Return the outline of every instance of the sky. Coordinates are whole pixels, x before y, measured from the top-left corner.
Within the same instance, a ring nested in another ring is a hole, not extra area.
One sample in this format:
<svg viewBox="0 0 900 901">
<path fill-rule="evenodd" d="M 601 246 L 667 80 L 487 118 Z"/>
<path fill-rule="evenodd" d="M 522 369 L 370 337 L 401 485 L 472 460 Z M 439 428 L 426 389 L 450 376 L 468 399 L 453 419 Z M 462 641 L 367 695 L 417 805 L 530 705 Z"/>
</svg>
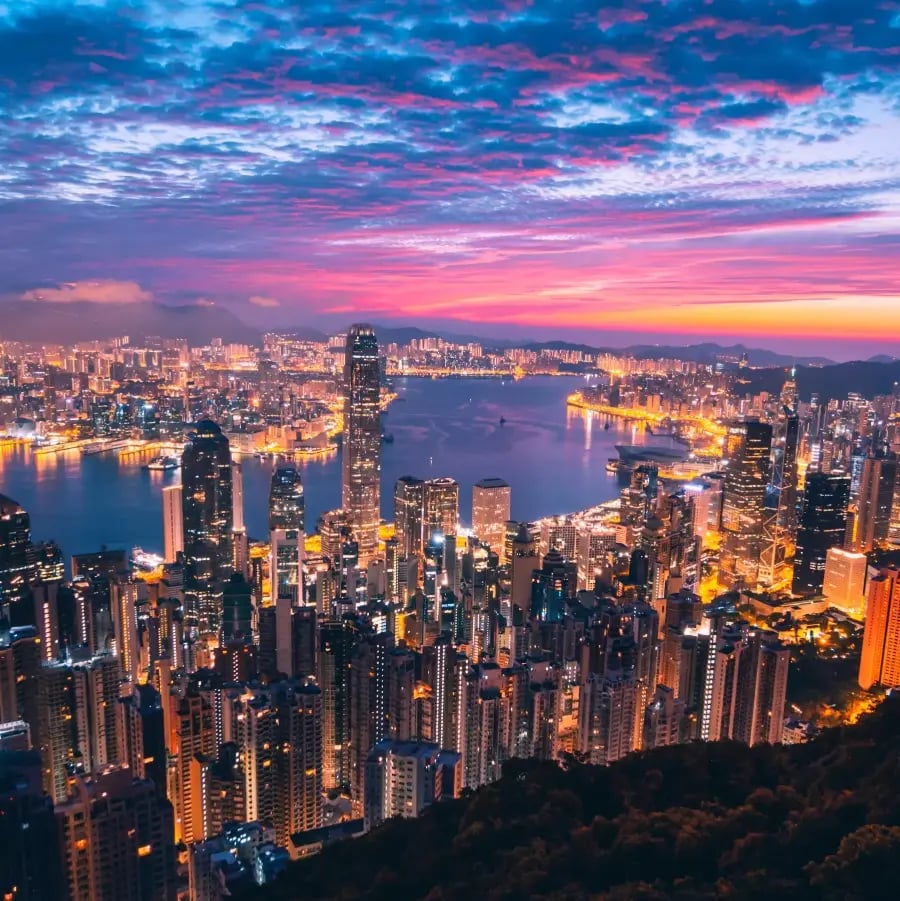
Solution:
<svg viewBox="0 0 900 901">
<path fill-rule="evenodd" d="M 504 336 L 562 337 L 612 345 L 638 339 L 683 343 L 708 337 L 843 356 L 900 350 L 900 3 L 887 0 L 532 0 L 231 2 L 0 0 L 0 299 L 224 305 L 252 324 L 333 326 L 360 319 Z"/>
</svg>

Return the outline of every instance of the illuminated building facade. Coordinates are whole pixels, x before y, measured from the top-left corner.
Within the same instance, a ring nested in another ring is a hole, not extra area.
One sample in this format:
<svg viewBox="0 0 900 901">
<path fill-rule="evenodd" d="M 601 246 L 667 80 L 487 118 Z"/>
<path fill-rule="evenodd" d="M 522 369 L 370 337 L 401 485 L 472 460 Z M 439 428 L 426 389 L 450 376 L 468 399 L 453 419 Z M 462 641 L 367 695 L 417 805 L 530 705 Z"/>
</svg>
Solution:
<svg viewBox="0 0 900 901">
<path fill-rule="evenodd" d="M 472 530 L 476 536 L 498 554 L 500 565 L 507 563 L 505 551 L 506 523 L 510 520 L 511 486 L 501 478 L 487 478 L 474 484 L 472 498 Z"/>
<path fill-rule="evenodd" d="M 796 594 L 812 595 L 821 593 L 824 583 L 828 549 L 843 547 L 846 530 L 846 513 L 850 497 L 850 476 L 842 473 L 811 472 L 807 474 L 797 539 L 792 590 Z"/>
<path fill-rule="evenodd" d="M 342 452 L 342 508 L 348 514 L 354 538 L 358 544 L 360 565 L 364 567 L 375 554 L 377 547 L 380 516 L 381 433 L 380 412 L 380 378 L 377 337 L 369 325 L 354 325 L 347 335 L 344 369 L 344 430 Z"/>
<path fill-rule="evenodd" d="M 858 682 L 861 688 L 868 690 L 876 686 L 887 688 L 900 687 L 900 569 L 893 567 L 883 569 L 869 581 L 864 632 Z"/>
</svg>

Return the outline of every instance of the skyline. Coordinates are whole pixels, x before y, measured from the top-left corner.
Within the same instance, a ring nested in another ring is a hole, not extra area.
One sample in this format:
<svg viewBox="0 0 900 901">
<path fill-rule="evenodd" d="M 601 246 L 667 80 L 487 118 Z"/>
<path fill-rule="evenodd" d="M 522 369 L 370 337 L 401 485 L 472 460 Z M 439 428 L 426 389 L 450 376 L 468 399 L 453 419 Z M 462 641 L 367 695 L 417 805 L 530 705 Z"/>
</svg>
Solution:
<svg viewBox="0 0 900 901">
<path fill-rule="evenodd" d="M 212 3 L 37 3 L 0 5 L 0 95 L 11 114 L 0 130 L 0 224 L 11 238 L 0 251 L 0 297 L 133 303 L 218 303 L 254 324 L 331 328 L 359 320 L 507 336 L 568 338 L 606 347 L 646 340 L 679 345 L 709 339 L 812 353 L 864 357 L 896 349 L 900 336 L 900 293 L 894 276 L 900 201 L 898 38 L 900 5 L 872 0 L 855 3 L 645 2 L 566 4 L 567 20 L 549 2 L 469 2 L 451 14 L 414 16 L 388 0 L 352 4 Z"/>
</svg>

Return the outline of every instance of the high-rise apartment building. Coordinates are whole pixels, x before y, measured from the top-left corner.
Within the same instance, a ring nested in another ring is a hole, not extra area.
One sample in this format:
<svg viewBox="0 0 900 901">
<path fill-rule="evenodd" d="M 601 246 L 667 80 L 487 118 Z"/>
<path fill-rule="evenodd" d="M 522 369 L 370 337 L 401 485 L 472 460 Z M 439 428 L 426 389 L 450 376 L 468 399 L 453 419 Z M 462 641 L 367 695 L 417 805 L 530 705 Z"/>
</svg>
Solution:
<svg viewBox="0 0 900 901">
<path fill-rule="evenodd" d="M 377 337 L 369 325 L 354 325 L 349 331 L 346 344 L 344 370 L 344 431 L 342 451 L 342 508 L 348 514 L 354 538 L 358 545 L 360 566 L 365 567 L 376 552 L 380 517 L 381 434 L 380 411 L 380 379 Z"/>
<path fill-rule="evenodd" d="M 185 560 L 185 625 L 205 636 L 218 634 L 221 618 L 221 580 L 229 574 L 232 566 L 233 506 L 231 457 L 228 439 L 214 422 L 201 419 L 184 451 L 182 459 L 182 485 L 183 533 Z"/>
<path fill-rule="evenodd" d="M 173 485 L 162 488 L 163 512 L 164 559 L 168 564 L 176 561 L 178 555 L 184 551 L 183 519 L 183 492 L 182 485 Z"/>
<path fill-rule="evenodd" d="M 792 589 L 795 594 L 815 595 L 821 592 L 824 583 L 827 555 L 831 548 L 843 547 L 846 530 L 846 514 L 850 496 L 850 476 L 842 473 L 811 472 L 807 475 L 797 536 Z"/>
<path fill-rule="evenodd" d="M 490 546 L 492 550 L 498 554 L 500 564 L 505 565 L 507 561 L 505 551 L 506 523 L 510 520 L 511 486 L 501 478 L 486 478 L 474 484 L 472 498 L 472 530 L 479 539 Z"/>
<path fill-rule="evenodd" d="M 863 689 L 868 690 L 877 685 L 886 688 L 900 687 L 900 570 L 896 567 L 885 567 L 869 581 L 864 632 L 858 682 Z"/>
<path fill-rule="evenodd" d="M 56 815 L 61 845 L 65 851 L 64 866 L 69 898 L 73 901 L 173 901 L 176 897 L 175 860 L 172 808 L 149 780 L 135 779 L 128 768 L 108 770 L 93 777 L 79 777 L 71 780 L 71 796 L 57 807 Z"/>
</svg>

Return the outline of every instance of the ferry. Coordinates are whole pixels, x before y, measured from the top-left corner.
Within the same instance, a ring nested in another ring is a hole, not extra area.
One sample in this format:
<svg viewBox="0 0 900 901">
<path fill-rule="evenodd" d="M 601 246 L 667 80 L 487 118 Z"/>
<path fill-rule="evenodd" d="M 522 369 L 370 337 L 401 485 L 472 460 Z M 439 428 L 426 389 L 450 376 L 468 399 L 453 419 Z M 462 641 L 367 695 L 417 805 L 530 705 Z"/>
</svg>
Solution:
<svg viewBox="0 0 900 901">
<path fill-rule="evenodd" d="M 180 464 L 177 458 L 173 456 L 159 456 L 150 461 L 144 468 L 151 471 L 172 471 L 178 469 Z"/>
</svg>

